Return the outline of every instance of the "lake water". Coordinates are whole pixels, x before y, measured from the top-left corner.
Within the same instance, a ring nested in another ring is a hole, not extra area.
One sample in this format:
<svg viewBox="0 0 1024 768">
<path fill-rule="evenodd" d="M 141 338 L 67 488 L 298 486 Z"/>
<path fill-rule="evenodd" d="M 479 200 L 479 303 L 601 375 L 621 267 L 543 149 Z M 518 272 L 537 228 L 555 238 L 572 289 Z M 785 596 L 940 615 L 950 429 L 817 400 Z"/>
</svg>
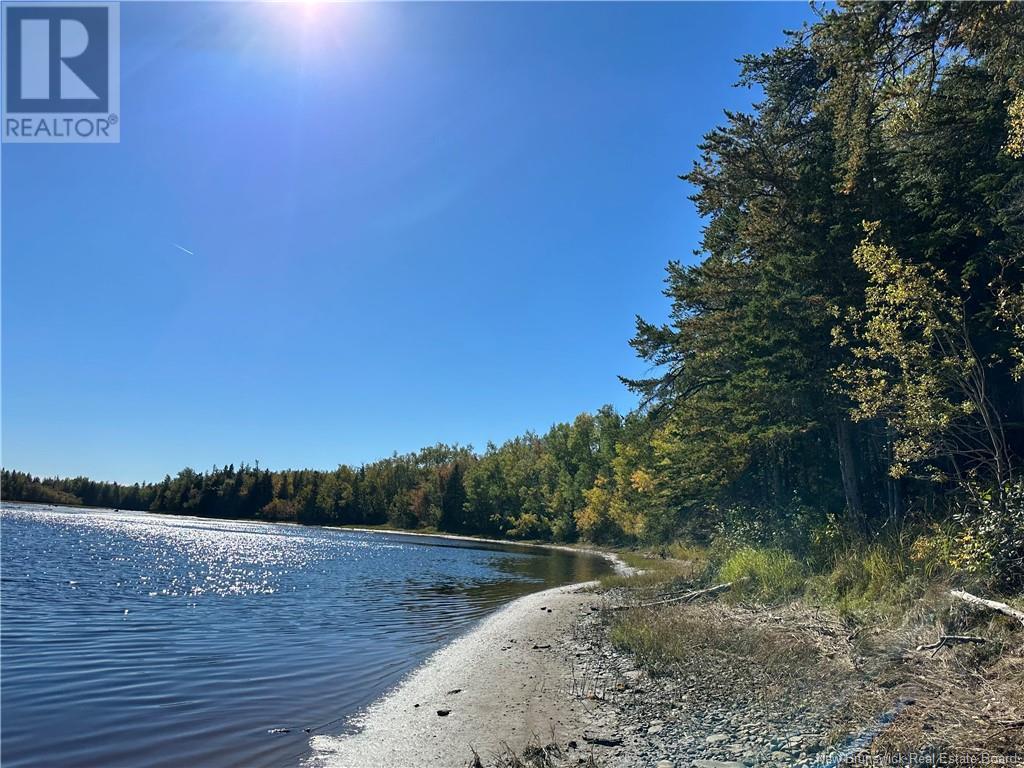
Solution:
<svg viewBox="0 0 1024 768">
<path fill-rule="evenodd" d="M 0 591 L 0 659 L 3 763 L 6 768 L 29 766 L 300 766 L 310 757 L 309 740 L 315 733 L 345 733 L 348 720 L 451 639 L 514 597 L 552 586 L 590 579 L 608 570 L 603 559 L 565 552 L 384 533 L 366 533 L 275 524 L 6 504 L 0 513 L 2 584 Z"/>
</svg>

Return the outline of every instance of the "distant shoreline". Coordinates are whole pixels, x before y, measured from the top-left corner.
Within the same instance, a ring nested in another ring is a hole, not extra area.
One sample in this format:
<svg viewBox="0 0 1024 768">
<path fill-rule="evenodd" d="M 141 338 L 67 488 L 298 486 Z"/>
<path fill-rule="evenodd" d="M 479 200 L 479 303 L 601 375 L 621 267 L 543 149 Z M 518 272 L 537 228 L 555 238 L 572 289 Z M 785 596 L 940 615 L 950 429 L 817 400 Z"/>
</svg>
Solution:
<svg viewBox="0 0 1024 768">
<path fill-rule="evenodd" d="M 371 533 L 390 533 L 404 535 L 504 545 L 509 545 L 557 550 L 572 553 L 599 556 L 609 561 L 618 574 L 631 574 L 635 569 L 625 563 L 617 553 L 588 545 L 575 546 L 567 544 L 559 544 L 543 542 L 503 539 L 448 533 L 434 533 L 393 528 L 375 528 L 363 526 L 349 526 L 309 526 L 332 529 Z"/>
</svg>

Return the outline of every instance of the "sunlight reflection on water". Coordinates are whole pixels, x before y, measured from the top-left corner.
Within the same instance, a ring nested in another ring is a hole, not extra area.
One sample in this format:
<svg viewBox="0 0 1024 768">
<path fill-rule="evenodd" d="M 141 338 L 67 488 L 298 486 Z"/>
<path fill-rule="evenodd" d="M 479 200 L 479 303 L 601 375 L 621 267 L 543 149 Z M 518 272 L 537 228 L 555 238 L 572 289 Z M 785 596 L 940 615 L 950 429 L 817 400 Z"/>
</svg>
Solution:
<svg viewBox="0 0 1024 768">
<path fill-rule="evenodd" d="M 176 766 L 185 763 L 250 766 L 296 765 L 309 750 L 307 728 L 326 733 L 381 694 L 441 645 L 511 598 L 546 587 L 591 578 L 608 568 L 600 559 L 565 553 L 388 534 L 366 533 L 275 524 L 4 504 L 2 508 L 2 689 L 4 766 Z"/>
</svg>

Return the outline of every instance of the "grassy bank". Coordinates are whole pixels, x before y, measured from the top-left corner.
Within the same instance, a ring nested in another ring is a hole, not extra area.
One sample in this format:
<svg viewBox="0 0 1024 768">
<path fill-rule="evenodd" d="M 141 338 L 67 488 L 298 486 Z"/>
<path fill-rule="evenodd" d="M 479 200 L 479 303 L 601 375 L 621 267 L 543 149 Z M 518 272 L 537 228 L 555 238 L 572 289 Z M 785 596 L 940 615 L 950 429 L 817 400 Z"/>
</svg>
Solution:
<svg viewBox="0 0 1024 768">
<path fill-rule="evenodd" d="M 909 544 L 887 542 L 837 549 L 826 554 L 797 554 L 779 547 L 719 543 L 706 547 L 680 542 L 654 547 L 613 550 L 628 564 L 640 572 L 632 576 L 611 575 L 601 581 L 605 589 L 620 587 L 632 590 L 665 590 L 730 583 L 727 598 L 731 602 L 773 605 L 796 600 L 806 604 L 834 610 L 855 624 L 885 617 L 898 618 L 917 607 L 928 595 L 956 587 L 990 594 L 1013 605 L 1024 605 L 1021 595 L 1001 595 L 984 579 L 953 567 L 928 537 L 918 537 Z"/>
<path fill-rule="evenodd" d="M 1021 609 L 1021 597 L 1001 596 L 915 550 L 878 542 L 868 547 L 843 549 L 816 561 L 776 548 L 738 546 L 701 548 L 682 544 L 624 554 L 626 560 L 644 571 L 634 577 L 607 577 L 602 584 L 612 602 L 626 609 L 610 612 L 606 627 L 611 644 L 632 656 L 649 674 L 671 680 L 699 674 L 754 678 L 769 709 L 795 691 L 810 703 L 824 696 L 830 703 L 827 743 L 835 750 L 854 734 L 878 727 L 869 747 L 880 754 L 902 751 L 950 750 L 959 755 L 1019 755 L 1024 748 L 1024 627 L 1009 617 L 951 599 L 950 588 L 966 587 Z M 944 635 L 975 637 L 981 641 L 920 650 Z M 729 582 L 729 588 L 691 602 L 685 599 L 691 591 Z M 892 722 L 876 725 L 885 714 Z"/>
</svg>

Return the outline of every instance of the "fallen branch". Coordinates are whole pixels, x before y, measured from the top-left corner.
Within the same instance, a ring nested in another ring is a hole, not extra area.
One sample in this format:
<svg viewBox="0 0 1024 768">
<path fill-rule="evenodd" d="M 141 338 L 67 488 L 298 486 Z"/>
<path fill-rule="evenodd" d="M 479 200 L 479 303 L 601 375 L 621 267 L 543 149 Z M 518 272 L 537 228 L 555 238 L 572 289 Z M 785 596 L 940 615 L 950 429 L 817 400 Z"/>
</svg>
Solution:
<svg viewBox="0 0 1024 768">
<path fill-rule="evenodd" d="M 947 646 L 966 643 L 981 644 L 987 642 L 984 638 L 973 636 L 949 635 L 940 635 L 938 639 L 933 643 L 925 645 L 919 645 L 916 649 L 918 652 L 931 650 L 933 656 L 942 648 Z"/>
<path fill-rule="evenodd" d="M 961 590 L 951 590 L 950 594 L 955 598 L 962 600 L 973 605 L 985 607 L 1015 619 L 1024 624 L 1024 611 L 1019 610 L 1012 607 L 1007 604 L 982 598 Z"/>
<path fill-rule="evenodd" d="M 666 604 L 680 602 L 691 602 L 701 597 L 716 594 L 724 591 L 732 587 L 735 582 L 729 582 L 710 587 L 691 591 L 679 596 L 640 604 L 638 607 L 649 607 Z"/>
</svg>

